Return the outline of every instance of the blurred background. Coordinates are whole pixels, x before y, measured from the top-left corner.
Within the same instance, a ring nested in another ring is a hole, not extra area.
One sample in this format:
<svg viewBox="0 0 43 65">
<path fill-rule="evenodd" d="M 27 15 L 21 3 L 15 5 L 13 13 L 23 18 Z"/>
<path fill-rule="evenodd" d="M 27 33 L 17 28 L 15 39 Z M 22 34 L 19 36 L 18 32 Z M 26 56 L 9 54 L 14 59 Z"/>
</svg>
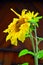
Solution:
<svg viewBox="0 0 43 65">
<path fill-rule="evenodd" d="M 31 11 L 35 11 L 35 13 L 38 12 L 40 13 L 38 14 L 43 16 L 43 1 L 41 0 L 36 0 L 38 1 L 32 0 L 8 0 L 10 1 L 6 0 L 0 0 L 0 65 L 17 65 L 21 63 L 28 62 L 31 64 L 29 65 L 34 65 L 34 58 L 30 55 L 26 55 L 20 58 L 18 58 L 18 54 L 20 51 L 21 50 L 25 48 L 29 50 L 33 51 L 32 48 L 30 39 L 27 38 L 23 44 L 19 41 L 19 43 L 17 47 L 10 44 L 12 42 L 8 41 L 7 43 L 5 39 L 7 34 L 3 33 L 3 30 L 7 28 L 7 27 L 12 21 L 14 17 L 18 17 L 9 9 L 12 8 L 17 12 L 20 14 L 22 10 L 22 9 L 26 9 Z M 39 28 L 37 28 L 37 33 L 39 37 L 43 37 L 43 20 L 42 18 L 39 22 Z M 43 41 L 42 41 L 39 46 L 39 49 L 43 49 Z M 39 59 L 39 64 L 42 64 L 43 65 L 43 59 L 41 59 L 40 61 Z"/>
</svg>

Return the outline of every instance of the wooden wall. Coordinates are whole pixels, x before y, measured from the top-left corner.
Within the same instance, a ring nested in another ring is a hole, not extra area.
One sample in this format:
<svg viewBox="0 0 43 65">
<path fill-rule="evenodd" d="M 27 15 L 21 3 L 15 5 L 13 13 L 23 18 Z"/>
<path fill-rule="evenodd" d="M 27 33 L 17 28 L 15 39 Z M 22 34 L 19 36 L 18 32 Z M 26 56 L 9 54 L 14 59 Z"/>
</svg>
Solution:
<svg viewBox="0 0 43 65">
<path fill-rule="evenodd" d="M 32 56 L 28 55 L 26 55 L 20 58 L 18 58 L 18 54 L 21 49 L 26 48 L 30 50 L 32 50 L 32 48 L 30 40 L 28 39 L 25 40 L 24 44 L 21 44 L 20 41 L 17 47 L 16 46 L 12 46 L 10 43 L 10 41 L 6 42 L 5 39 L 5 38 L 7 34 L 3 33 L 3 30 L 7 28 L 8 24 L 12 21 L 14 17 L 18 17 L 9 9 L 12 8 L 19 13 L 21 13 L 21 10 L 25 8 L 30 10 L 31 11 L 35 10 L 33 11 L 37 12 L 37 10 L 40 14 L 38 15 L 43 15 L 43 3 L 41 2 L 15 2 L 11 1 L 13 2 L 1 2 L 0 5 L 0 63 L 2 63 L 2 65 L 11 65 L 13 63 L 17 63 L 15 64 L 19 63 L 28 62 L 31 64 L 29 65 L 34 65 L 34 60 Z M 39 24 L 39 28 L 37 30 L 38 36 L 43 37 L 43 19 L 41 20 L 40 20 Z M 40 49 L 43 49 L 43 42 L 41 42 L 39 46 Z M 43 60 L 39 60 L 39 63 L 43 63 Z M 28 44 L 29 44 L 29 45 L 28 46 Z"/>
</svg>

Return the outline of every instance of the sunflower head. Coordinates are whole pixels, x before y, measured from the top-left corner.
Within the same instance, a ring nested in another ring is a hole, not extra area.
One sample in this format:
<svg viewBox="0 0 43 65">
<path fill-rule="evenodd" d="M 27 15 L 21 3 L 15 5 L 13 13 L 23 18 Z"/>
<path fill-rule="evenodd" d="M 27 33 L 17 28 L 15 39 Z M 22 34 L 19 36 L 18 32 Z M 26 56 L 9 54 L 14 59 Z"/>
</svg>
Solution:
<svg viewBox="0 0 43 65">
<path fill-rule="evenodd" d="M 36 19 L 38 20 L 41 19 L 41 17 L 37 17 L 38 13 L 34 14 L 34 11 L 33 12 L 30 12 L 30 11 L 26 12 L 27 11 L 27 9 L 24 9 L 22 10 L 21 15 L 14 11 L 11 7 L 11 10 L 18 16 L 18 18 L 13 18 L 13 21 L 8 25 L 8 28 L 4 30 L 5 33 L 8 33 L 8 35 L 6 36 L 6 41 L 11 40 L 11 44 L 17 46 L 18 43 L 18 39 L 20 41 L 23 43 L 25 40 L 26 37 L 29 37 L 25 35 L 29 35 L 29 31 L 31 29 L 30 27 L 32 22 L 33 22 L 33 24 L 38 22 L 37 21 L 35 21 Z M 26 12 L 26 13 L 25 13 Z"/>
</svg>

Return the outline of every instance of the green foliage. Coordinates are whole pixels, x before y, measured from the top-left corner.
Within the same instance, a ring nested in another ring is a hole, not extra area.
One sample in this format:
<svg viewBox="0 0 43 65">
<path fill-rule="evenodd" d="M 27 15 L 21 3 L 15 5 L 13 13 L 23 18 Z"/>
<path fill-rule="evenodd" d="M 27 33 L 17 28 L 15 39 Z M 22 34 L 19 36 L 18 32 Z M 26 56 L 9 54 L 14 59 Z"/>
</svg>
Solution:
<svg viewBox="0 0 43 65">
<path fill-rule="evenodd" d="M 34 18 L 33 18 L 30 20 L 27 21 L 30 22 L 31 26 L 30 24 L 30 30 L 31 32 L 34 31 L 36 25 L 36 27 L 40 26 L 38 24 L 40 18 L 41 20 L 42 16 L 38 16 Z"/>
<path fill-rule="evenodd" d="M 30 22 L 32 24 L 31 27 L 33 24 L 38 27 L 39 18 L 40 19 L 42 19 L 42 16 L 38 16 L 34 18 L 33 18 L 27 22 Z"/>
<path fill-rule="evenodd" d="M 43 58 L 43 50 L 40 50 L 38 53 L 37 57 L 40 59 L 41 58 Z"/>
<path fill-rule="evenodd" d="M 30 23 L 34 23 L 34 24 L 40 21 L 38 20 L 43 18 L 41 17 L 43 16 L 38 16 L 36 17 L 31 19 L 30 22 Z"/>
<path fill-rule="evenodd" d="M 28 64 L 30 63 L 26 62 L 22 64 L 17 64 L 20 65 L 30 65 Z"/>
<path fill-rule="evenodd" d="M 28 65 L 30 64 L 26 62 L 22 64 L 20 65 Z"/>
<path fill-rule="evenodd" d="M 42 40 L 43 42 L 43 38 L 39 37 L 37 37 L 38 43 L 39 44 Z"/>
<path fill-rule="evenodd" d="M 37 37 L 38 40 L 43 41 L 43 38 L 39 37 Z"/>
<path fill-rule="evenodd" d="M 21 51 L 20 52 L 18 56 L 20 57 L 27 54 L 30 54 L 34 56 L 34 53 L 26 49 L 24 49 Z"/>
<path fill-rule="evenodd" d="M 29 33 L 28 33 L 27 32 L 25 36 L 26 38 L 31 36 L 30 35 Z"/>
</svg>

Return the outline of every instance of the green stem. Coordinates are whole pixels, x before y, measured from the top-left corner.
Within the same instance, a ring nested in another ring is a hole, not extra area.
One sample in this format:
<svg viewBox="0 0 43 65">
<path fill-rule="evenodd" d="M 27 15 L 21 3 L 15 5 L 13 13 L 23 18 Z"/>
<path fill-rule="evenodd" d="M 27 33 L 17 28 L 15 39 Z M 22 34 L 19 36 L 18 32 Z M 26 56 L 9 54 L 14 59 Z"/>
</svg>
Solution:
<svg viewBox="0 0 43 65">
<path fill-rule="evenodd" d="M 36 65 L 38 65 L 38 60 L 37 55 L 34 56 L 35 64 Z"/>
<path fill-rule="evenodd" d="M 35 27 L 35 32 L 36 44 L 36 50 L 34 58 L 35 60 L 35 65 L 38 65 L 38 56 L 37 58 L 38 50 L 38 44 L 37 37 L 36 26 Z"/>
<path fill-rule="evenodd" d="M 35 54 L 35 50 L 34 41 L 33 36 L 31 31 L 30 33 L 31 37 L 30 38 L 32 42 L 33 51 Z"/>
</svg>

